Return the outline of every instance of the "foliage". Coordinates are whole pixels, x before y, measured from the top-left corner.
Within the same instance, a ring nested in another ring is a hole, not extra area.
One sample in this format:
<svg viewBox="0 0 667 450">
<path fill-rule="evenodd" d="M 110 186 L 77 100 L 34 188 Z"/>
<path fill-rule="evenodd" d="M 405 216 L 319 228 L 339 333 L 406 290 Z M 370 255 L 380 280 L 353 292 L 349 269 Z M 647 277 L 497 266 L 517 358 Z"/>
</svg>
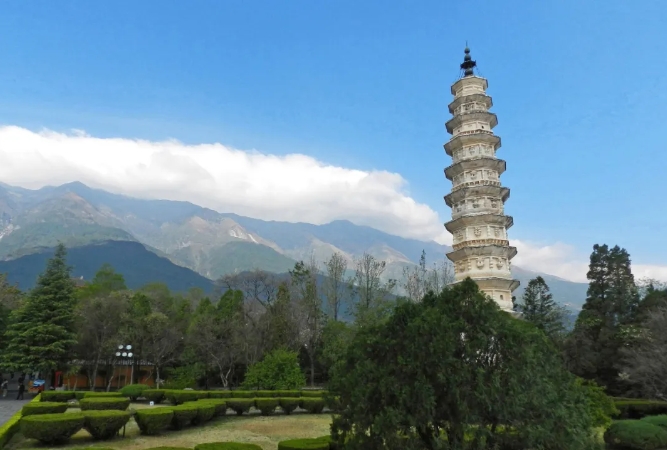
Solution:
<svg viewBox="0 0 667 450">
<path fill-rule="evenodd" d="M 441 448 L 445 438 L 450 449 L 492 447 L 500 441 L 502 428 L 514 429 L 511 439 L 518 448 L 554 448 L 581 449 L 587 446 L 593 424 L 588 412 L 585 392 L 562 366 L 561 357 L 546 336 L 530 324 L 516 319 L 501 311 L 495 302 L 480 292 L 475 281 L 468 279 L 437 294 L 430 293 L 419 303 L 403 302 L 384 323 L 362 328 L 355 337 L 342 363 L 337 367 L 329 386 L 332 395 L 340 397 L 341 411 L 332 424 L 333 438 L 351 450 L 359 448 L 405 448 L 409 445 L 419 445 L 429 449 Z M 470 440 L 464 441 L 465 431 L 471 433 Z"/>
<path fill-rule="evenodd" d="M 196 391 L 184 390 L 185 391 L 173 390 L 166 391 L 166 396 L 169 400 L 172 405 L 178 405 L 182 404 L 186 402 L 194 401 L 198 400 L 199 397 Z"/>
<path fill-rule="evenodd" d="M 534 279 L 530 280 L 523 294 L 521 303 L 515 304 L 515 311 L 520 312 L 523 319 L 531 323 L 541 330 L 548 336 L 555 341 L 560 340 L 565 330 L 564 322 L 567 315 L 567 311 L 555 302 L 544 279 L 540 275 Z"/>
<path fill-rule="evenodd" d="M 396 280 L 383 281 L 382 276 L 386 268 L 386 262 L 378 260 L 370 254 L 365 252 L 362 256 L 355 261 L 355 274 L 353 280 L 353 289 L 356 300 L 352 311 L 356 322 L 360 325 L 368 325 L 376 323 L 386 317 L 392 305 L 389 298 L 396 285 Z"/>
<path fill-rule="evenodd" d="M 80 413 L 70 413 L 66 414 L 49 414 L 28 416 L 21 419 L 21 432 L 23 436 L 29 439 L 35 439 L 45 444 L 61 444 L 67 441 L 73 435 L 79 431 L 84 425 L 84 415 Z"/>
<path fill-rule="evenodd" d="M 261 414 L 265 416 L 271 415 L 279 405 L 280 403 L 279 399 L 275 398 L 255 398 L 255 407 L 260 410 Z"/>
<path fill-rule="evenodd" d="M 156 404 L 160 403 L 165 399 L 167 391 L 163 389 L 147 389 L 143 391 L 142 395 L 148 402 L 152 401 Z"/>
<path fill-rule="evenodd" d="M 227 405 L 226 400 L 211 398 L 203 400 L 199 400 L 200 404 L 205 402 L 209 404 L 214 406 L 215 410 L 215 417 L 220 417 L 226 415 L 227 411 Z"/>
<path fill-rule="evenodd" d="M 343 304 L 348 300 L 350 291 L 350 282 L 345 277 L 347 269 L 347 262 L 341 253 L 336 252 L 331 255 L 330 259 L 326 261 L 325 266 L 326 276 L 323 282 L 322 290 L 326 301 L 326 315 L 334 321 L 338 321 L 341 316 Z"/>
<path fill-rule="evenodd" d="M 667 431 L 660 427 L 645 421 L 639 420 L 621 420 L 613 423 L 606 431 L 604 435 L 604 440 L 612 449 L 637 450 L 657 450 L 667 447 Z"/>
<path fill-rule="evenodd" d="M 306 384 L 305 377 L 299 365 L 297 353 L 283 349 L 279 349 L 270 353 L 261 361 L 249 367 L 242 385 L 245 389 L 260 388 L 273 390 L 274 389 L 288 390 L 300 388 Z"/>
<path fill-rule="evenodd" d="M 578 384 L 583 387 L 585 392 L 589 409 L 589 414 L 592 419 L 594 427 L 601 427 L 606 428 L 612 423 L 612 417 L 617 416 L 620 412 L 616 407 L 612 398 L 606 395 L 604 388 L 599 386 L 593 381 L 578 379 Z"/>
<path fill-rule="evenodd" d="M 312 414 L 317 414 L 321 413 L 326 405 L 326 401 L 322 398 L 308 397 L 302 397 L 300 401 L 300 407 L 305 410 Z"/>
<path fill-rule="evenodd" d="M 259 445 L 247 443 L 225 442 L 220 442 L 218 443 L 210 443 L 200 444 L 196 445 L 194 450 L 263 450 Z"/>
<path fill-rule="evenodd" d="M 279 399 L 279 405 L 285 414 L 289 415 L 295 410 L 299 407 L 301 398 L 296 397 L 283 397 Z"/>
<path fill-rule="evenodd" d="M 117 434 L 119 430 L 125 426 L 131 417 L 130 412 L 110 410 L 104 411 L 88 411 L 84 413 L 84 428 L 97 440 L 104 440 L 112 438 Z"/>
<path fill-rule="evenodd" d="M 131 401 L 136 401 L 139 397 L 143 396 L 144 391 L 150 388 L 150 387 L 144 384 L 131 384 L 123 387 L 120 391 L 121 394 L 126 397 L 129 397 Z"/>
<path fill-rule="evenodd" d="M 216 411 L 216 407 L 212 404 L 207 402 L 197 402 L 197 415 L 195 418 L 194 423 L 198 424 L 202 424 L 207 422 L 212 419 L 215 415 Z"/>
<path fill-rule="evenodd" d="M 254 399 L 246 398 L 231 398 L 226 401 L 228 407 L 234 411 L 238 416 L 240 416 L 245 413 L 249 412 L 250 408 L 253 407 L 255 402 Z"/>
<path fill-rule="evenodd" d="M 323 439 L 319 439 L 297 439 L 282 441 L 278 443 L 278 450 L 329 450 L 330 446 L 329 442 Z"/>
<path fill-rule="evenodd" d="M 622 419 L 640 419 L 647 416 L 651 416 L 667 414 L 667 402 L 661 401 L 653 401 L 636 399 L 634 400 L 617 400 L 614 402 L 616 408 L 619 412 L 618 417 Z"/>
<path fill-rule="evenodd" d="M 22 416 L 26 416 L 40 414 L 49 414 L 64 413 L 68 407 L 68 403 L 48 402 L 31 402 L 23 405 L 21 412 Z"/>
<path fill-rule="evenodd" d="M 128 398 L 120 397 L 119 398 L 113 397 L 86 397 L 78 402 L 82 411 L 93 410 L 114 410 L 125 411 L 129 407 L 130 401 Z"/>
<path fill-rule="evenodd" d="M 667 415 L 662 414 L 664 415 L 647 416 L 641 419 L 643 421 L 660 427 L 664 429 L 667 429 Z"/>
<path fill-rule="evenodd" d="M 420 301 L 430 291 L 437 293 L 441 292 L 447 285 L 454 281 L 454 276 L 452 264 L 448 261 L 442 261 L 434 264 L 432 268 L 427 268 L 426 257 L 426 253 L 423 249 L 418 265 L 413 267 L 404 267 L 403 272 L 403 282 L 402 286 L 406 294 L 407 298 L 411 301 Z"/>
<path fill-rule="evenodd" d="M 198 407 L 195 403 L 189 404 L 184 404 L 182 405 L 176 406 L 169 408 L 174 412 L 172 419 L 171 425 L 173 429 L 179 430 L 186 426 L 190 425 L 194 421 L 197 416 L 198 412 L 197 413 Z"/>
<path fill-rule="evenodd" d="M 170 408 L 156 408 L 154 409 L 149 409 L 137 410 L 134 417 L 137 424 L 142 434 L 147 435 L 155 435 L 159 434 L 168 428 L 171 424 L 174 413 Z"/>
<path fill-rule="evenodd" d="M 63 402 L 67 402 L 75 399 L 75 393 L 71 391 L 45 391 L 40 394 L 40 398 L 42 402 L 54 402 L 58 403 Z"/>
<path fill-rule="evenodd" d="M 168 378 L 163 387 L 168 390 L 177 390 L 196 387 L 198 378 L 202 375 L 203 372 L 201 366 L 197 365 L 188 365 L 179 367 L 169 370 L 168 374 Z"/>
<path fill-rule="evenodd" d="M 40 275 L 37 284 L 20 307 L 11 314 L 11 323 L 7 329 L 6 336 L 8 340 L 7 346 L 2 355 L 4 367 L 17 371 L 31 369 L 49 373 L 64 366 L 69 360 L 71 347 L 76 343 L 75 322 L 74 312 L 76 304 L 74 293 L 74 285 L 70 277 L 70 269 L 67 265 L 65 248 L 62 244 L 57 247 L 55 254 L 47 263 L 45 271 Z"/>
<path fill-rule="evenodd" d="M 124 395 L 120 392 L 105 392 L 89 391 L 87 392 L 81 392 L 82 395 L 83 393 L 83 398 L 98 398 L 107 397 L 105 398 L 114 397 L 120 398 Z M 75 393 L 77 394 L 77 399 L 79 393 Z"/>
</svg>

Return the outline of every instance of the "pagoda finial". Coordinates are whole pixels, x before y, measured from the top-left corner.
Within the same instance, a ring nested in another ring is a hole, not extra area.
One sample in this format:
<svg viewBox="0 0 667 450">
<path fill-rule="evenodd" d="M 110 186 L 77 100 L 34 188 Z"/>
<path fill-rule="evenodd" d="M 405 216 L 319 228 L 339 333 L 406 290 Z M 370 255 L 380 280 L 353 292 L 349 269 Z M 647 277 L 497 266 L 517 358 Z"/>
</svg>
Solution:
<svg viewBox="0 0 667 450">
<path fill-rule="evenodd" d="M 464 50 L 465 55 L 464 58 L 464 62 L 460 66 L 464 73 L 464 77 L 473 76 L 473 70 L 476 66 L 476 61 L 472 61 L 470 54 L 470 50 L 467 45 L 467 40 L 466 42 L 466 46 Z"/>
</svg>

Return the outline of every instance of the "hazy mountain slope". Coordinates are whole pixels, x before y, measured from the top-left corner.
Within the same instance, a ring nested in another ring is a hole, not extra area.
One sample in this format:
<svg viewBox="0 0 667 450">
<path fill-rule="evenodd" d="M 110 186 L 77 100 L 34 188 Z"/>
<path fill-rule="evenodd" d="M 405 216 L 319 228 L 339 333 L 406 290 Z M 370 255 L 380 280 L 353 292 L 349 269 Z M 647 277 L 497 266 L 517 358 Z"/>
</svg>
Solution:
<svg viewBox="0 0 667 450">
<path fill-rule="evenodd" d="M 105 263 L 111 264 L 117 272 L 123 274 L 128 288 L 136 289 L 148 283 L 157 282 L 165 283 L 172 290 L 178 292 L 184 292 L 193 287 L 201 288 L 206 292 L 212 292 L 214 285 L 212 281 L 186 268 L 178 266 L 146 249 L 142 244 L 136 242 L 118 241 L 110 241 L 99 244 L 82 246 L 68 249 L 67 261 L 72 268 L 72 277 L 82 277 L 86 280 L 91 280 L 99 268 Z M 20 288 L 26 290 L 33 287 L 39 274 L 45 269 L 46 261 L 53 256 L 53 249 L 49 249 L 43 252 L 28 255 L 9 261 L 0 261 L 0 273 L 6 273 L 10 282 L 19 284 Z"/>
</svg>

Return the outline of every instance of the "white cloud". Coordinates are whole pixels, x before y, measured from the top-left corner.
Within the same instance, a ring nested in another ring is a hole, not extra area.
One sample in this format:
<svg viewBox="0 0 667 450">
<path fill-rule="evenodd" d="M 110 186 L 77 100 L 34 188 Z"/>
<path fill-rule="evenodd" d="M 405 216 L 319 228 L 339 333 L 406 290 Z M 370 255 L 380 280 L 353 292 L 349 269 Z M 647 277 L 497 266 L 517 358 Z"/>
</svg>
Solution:
<svg viewBox="0 0 667 450">
<path fill-rule="evenodd" d="M 382 171 L 364 171 L 328 165 L 301 153 L 279 156 L 235 149 L 218 144 L 187 145 L 173 140 L 158 142 L 117 138 L 105 139 L 93 137 L 78 129 L 66 134 L 45 130 L 38 133 L 18 127 L 0 127 L 0 182 L 31 188 L 80 181 L 88 185 L 138 197 L 186 200 L 218 211 L 229 212 L 264 219 L 322 224 L 338 219 L 346 219 L 401 236 L 429 239 L 447 234 L 436 212 L 427 205 L 418 203 L 405 192 L 407 182 L 399 174 Z"/>
</svg>

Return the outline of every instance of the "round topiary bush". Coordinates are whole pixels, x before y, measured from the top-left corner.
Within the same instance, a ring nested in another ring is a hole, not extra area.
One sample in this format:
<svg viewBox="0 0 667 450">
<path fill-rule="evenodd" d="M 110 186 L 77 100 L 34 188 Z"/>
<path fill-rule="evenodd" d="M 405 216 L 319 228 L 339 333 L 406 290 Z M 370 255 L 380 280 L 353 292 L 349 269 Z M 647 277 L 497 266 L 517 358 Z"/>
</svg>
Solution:
<svg viewBox="0 0 667 450">
<path fill-rule="evenodd" d="M 124 411 L 129 407 L 130 401 L 128 398 L 122 397 L 87 397 L 79 401 L 79 404 L 82 411 L 95 410 L 115 410 Z"/>
<path fill-rule="evenodd" d="M 172 405 L 180 405 L 186 402 L 198 400 L 199 397 L 196 391 L 187 391 L 171 390 L 166 393 L 167 397 Z"/>
<path fill-rule="evenodd" d="M 83 398 L 110 398 L 108 397 L 115 398 L 120 398 L 124 397 L 122 393 L 120 392 L 106 392 L 86 391 L 88 392 L 84 392 Z"/>
<path fill-rule="evenodd" d="M 231 398 L 226 401 L 227 407 L 235 411 L 237 415 L 241 415 L 245 413 L 248 413 L 251 407 L 254 406 L 254 399 L 242 398 Z"/>
<path fill-rule="evenodd" d="M 259 445 L 247 443 L 225 442 L 219 442 L 217 443 L 211 443 L 199 444 L 195 446 L 194 450 L 263 450 Z"/>
<path fill-rule="evenodd" d="M 200 400 L 196 403 L 202 404 L 200 403 L 207 403 L 213 405 L 215 409 L 214 417 L 220 417 L 226 415 L 227 407 L 226 400 L 221 399 L 209 398 L 211 399 Z"/>
<path fill-rule="evenodd" d="M 142 396 L 143 392 L 149 388 L 149 386 L 142 384 L 132 384 L 125 386 L 120 390 L 120 395 L 130 398 L 131 401 L 135 401 Z"/>
<path fill-rule="evenodd" d="M 618 448 L 626 450 L 655 450 L 667 448 L 667 431 L 660 427 L 642 420 L 621 420 L 613 423 L 606 431 L 604 435 L 604 439 L 608 446 L 614 449 Z"/>
<path fill-rule="evenodd" d="M 60 444 L 65 442 L 82 428 L 84 424 L 84 417 L 82 413 L 60 414 L 48 414 L 27 416 L 21 419 L 21 432 L 23 436 L 29 439 L 35 439 L 45 444 Z"/>
<path fill-rule="evenodd" d="M 171 425 L 172 428 L 178 430 L 182 429 L 183 427 L 191 425 L 196 419 L 198 414 L 198 407 L 195 402 L 172 407 L 170 408 L 174 413 L 172 418 Z"/>
<path fill-rule="evenodd" d="M 142 434 L 149 435 L 156 435 L 167 429 L 171 424 L 174 413 L 171 408 L 157 408 L 151 409 L 137 410 L 134 417 L 137 424 Z"/>
<path fill-rule="evenodd" d="M 21 413 L 23 417 L 32 415 L 43 414 L 49 414 L 64 413 L 68 407 L 68 403 L 56 402 L 31 402 L 26 404 L 22 408 Z"/>
<path fill-rule="evenodd" d="M 65 403 L 76 398 L 75 395 L 76 393 L 73 391 L 45 391 L 40 394 L 40 402 L 48 402 Z"/>
<path fill-rule="evenodd" d="M 279 405 L 285 414 L 289 415 L 290 414 L 299 407 L 301 400 L 300 398 L 294 398 L 286 397 L 279 399 Z"/>
<path fill-rule="evenodd" d="M 271 415 L 279 405 L 279 399 L 275 398 L 256 398 L 255 401 L 255 407 L 260 410 L 261 414 L 265 416 Z"/>
<path fill-rule="evenodd" d="M 318 414 L 322 412 L 325 406 L 325 400 L 322 398 L 308 398 L 310 397 L 303 398 L 302 396 L 300 403 L 300 407 L 306 410 L 312 414 Z"/>
<path fill-rule="evenodd" d="M 131 416 L 130 412 L 113 410 L 105 411 L 88 411 L 84 413 L 84 427 L 91 435 L 95 440 L 103 440 L 113 438 L 127 423 Z"/>
<path fill-rule="evenodd" d="M 166 397 L 166 390 L 160 389 L 147 389 L 142 392 L 142 397 L 148 401 L 152 401 L 156 404 L 161 403 Z"/>
<path fill-rule="evenodd" d="M 329 450 L 330 445 L 329 442 L 322 439 L 294 439 L 292 440 L 282 441 L 278 443 L 278 450 Z"/>
<path fill-rule="evenodd" d="M 216 408 L 212 403 L 202 402 L 197 402 L 197 414 L 194 420 L 193 419 L 193 424 L 203 424 L 211 420 L 215 415 Z"/>
</svg>

